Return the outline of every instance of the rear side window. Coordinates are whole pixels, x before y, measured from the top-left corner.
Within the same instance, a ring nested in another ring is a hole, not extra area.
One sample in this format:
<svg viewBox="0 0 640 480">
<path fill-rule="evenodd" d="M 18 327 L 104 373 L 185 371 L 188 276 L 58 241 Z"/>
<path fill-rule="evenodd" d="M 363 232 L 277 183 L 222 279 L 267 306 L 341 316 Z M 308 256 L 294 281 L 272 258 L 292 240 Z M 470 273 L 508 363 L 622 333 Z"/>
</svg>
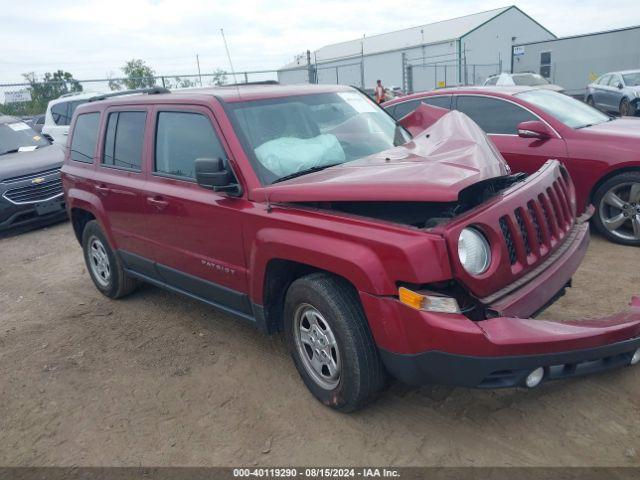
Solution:
<svg viewBox="0 0 640 480">
<path fill-rule="evenodd" d="M 98 136 L 98 131 L 100 115 L 98 112 L 92 113 L 82 114 L 78 116 L 73 132 L 70 153 L 71 160 L 88 163 L 92 163 Z"/>
<path fill-rule="evenodd" d="M 457 99 L 457 109 L 467 115 L 483 129 L 487 134 L 517 134 L 517 126 L 520 122 L 538 120 L 534 115 L 519 106 L 509 102 L 495 98 L 475 96 L 459 96 Z"/>
<path fill-rule="evenodd" d="M 491 77 L 493 78 L 489 78 L 484 85 L 493 86 L 497 85 L 498 77 Z"/>
<path fill-rule="evenodd" d="M 157 122 L 155 148 L 155 171 L 159 173 L 191 179 L 195 179 L 195 160 L 199 158 L 226 158 L 226 154 L 210 121 L 206 116 L 198 113 L 180 112 L 159 112 Z"/>
<path fill-rule="evenodd" d="M 113 112 L 109 114 L 104 144 L 103 165 L 130 170 L 140 171 L 142 162 L 142 156 L 146 118 L 146 112 L 136 111 L 126 112 Z"/>
<path fill-rule="evenodd" d="M 73 114 L 76 108 L 80 105 L 86 103 L 86 100 L 79 100 L 75 101 L 63 102 L 56 104 L 51 107 L 51 112 L 54 123 L 59 126 L 66 126 L 70 125 Z"/>
</svg>

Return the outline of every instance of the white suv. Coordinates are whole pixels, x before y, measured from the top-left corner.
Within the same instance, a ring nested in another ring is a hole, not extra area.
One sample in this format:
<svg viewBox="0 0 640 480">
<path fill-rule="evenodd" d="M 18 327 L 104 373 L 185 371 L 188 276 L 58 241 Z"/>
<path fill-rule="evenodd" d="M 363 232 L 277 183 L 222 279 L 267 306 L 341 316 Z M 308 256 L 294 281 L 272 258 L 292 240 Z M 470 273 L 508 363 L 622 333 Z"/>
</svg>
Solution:
<svg viewBox="0 0 640 480">
<path fill-rule="evenodd" d="M 55 144 L 66 144 L 67 137 L 72 116 L 77 106 L 81 104 L 86 103 L 89 99 L 100 95 L 100 93 L 94 92 L 80 92 L 66 94 L 49 102 L 46 111 L 44 125 L 42 128 L 42 134 L 49 137 Z"/>
</svg>

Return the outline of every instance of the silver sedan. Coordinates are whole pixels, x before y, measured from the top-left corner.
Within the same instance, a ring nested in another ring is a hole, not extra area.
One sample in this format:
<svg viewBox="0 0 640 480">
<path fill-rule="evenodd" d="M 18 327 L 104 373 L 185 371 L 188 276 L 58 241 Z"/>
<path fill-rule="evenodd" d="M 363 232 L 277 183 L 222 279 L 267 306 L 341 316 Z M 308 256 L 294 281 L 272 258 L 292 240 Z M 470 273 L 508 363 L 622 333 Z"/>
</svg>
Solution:
<svg viewBox="0 0 640 480">
<path fill-rule="evenodd" d="M 585 96 L 585 101 L 589 104 L 604 111 L 614 112 L 624 116 L 634 116 L 639 107 L 640 97 L 640 70 L 613 72 L 607 73 L 601 76 L 595 81 L 587 86 L 587 90 Z"/>
</svg>

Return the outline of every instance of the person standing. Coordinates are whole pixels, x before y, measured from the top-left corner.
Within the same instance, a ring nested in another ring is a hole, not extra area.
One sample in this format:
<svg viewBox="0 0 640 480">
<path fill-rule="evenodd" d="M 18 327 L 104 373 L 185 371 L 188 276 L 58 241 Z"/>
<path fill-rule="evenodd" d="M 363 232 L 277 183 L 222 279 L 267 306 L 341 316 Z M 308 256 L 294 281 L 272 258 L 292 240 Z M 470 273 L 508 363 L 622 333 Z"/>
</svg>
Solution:
<svg viewBox="0 0 640 480">
<path fill-rule="evenodd" d="M 380 79 L 379 80 L 378 78 L 377 83 L 375 90 L 375 100 L 377 104 L 382 104 L 385 100 L 385 91 Z"/>
</svg>

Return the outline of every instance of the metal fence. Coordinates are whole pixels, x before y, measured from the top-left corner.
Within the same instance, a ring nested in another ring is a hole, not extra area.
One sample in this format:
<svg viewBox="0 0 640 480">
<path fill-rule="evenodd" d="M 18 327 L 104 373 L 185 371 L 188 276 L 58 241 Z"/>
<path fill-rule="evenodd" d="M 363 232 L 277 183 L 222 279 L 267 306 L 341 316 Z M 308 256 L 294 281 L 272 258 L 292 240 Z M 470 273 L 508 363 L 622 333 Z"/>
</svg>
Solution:
<svg viewBox="0 0 640 480">
<path fill-rule="evenodd" d="M 451 86 L 470 85 L 482 85 L 489 76 L 501 73 L 501 63 L 480 64 L 476 63 L 467 63 L 465 54 L 461 59 L 457 53 L 446 53 L 438 55 L 413 57 L 405 55 L 402 56 L 403 72 L 403 90 L 407 92 L 413 92 L 429 90 Z"/>
<path fill-rule="evenodd" d="M 79 93 L 103 93 L 125 89 L 130 89 L 152 87 L 165 87 L 173 90 L 214 86 L 237 83 L 245 83 L 269 81 L 277 81 L 277 70 L 259 70 L 230 73 L 221 71 L 214 73 L 165 75 L 131 78 L 108 78 L 81 80 L 55 80 L 0 84 L 0 114 L 12 115 L 21 117 L 41 115 L 45 113 L 49 101 L 65 95 L 71 95 Z"/>
<path fill-rule="evenodd" d="M 244 71 L 232 73 L 220 71 L 214 73 L 162 75 L 134 78 L 108 78 L 81 80 L 69 79 L 65 80 L 29 81 L 21 83 L 0 84 L 0 114 L 5 114 L 24 117 L 44 114 L 49 101 L 67 95 L 78 93 L 103 93 L 117 90 L 153 87 L 165 87 L 173 90 L 223 85 L 227 84 L 272 81 L 277 80 L 287 84 L 296 83 L 344 84 L 362 87 L 365 82 L 365 74 L 374 74 L 367 65 L 363 57 L 337 62 L 309 63 L 285 70 L 264 70 Z M 488 76 L 500 72 L 500 64 L 473 64 L 461 63 L 455 58 L 407 58 L 403 55 L 401 71 L 397 71 L 395 75 L 401 82 L 402 89 L 407 93 L 457 85 L 481 85 Z"/>
</svg>

